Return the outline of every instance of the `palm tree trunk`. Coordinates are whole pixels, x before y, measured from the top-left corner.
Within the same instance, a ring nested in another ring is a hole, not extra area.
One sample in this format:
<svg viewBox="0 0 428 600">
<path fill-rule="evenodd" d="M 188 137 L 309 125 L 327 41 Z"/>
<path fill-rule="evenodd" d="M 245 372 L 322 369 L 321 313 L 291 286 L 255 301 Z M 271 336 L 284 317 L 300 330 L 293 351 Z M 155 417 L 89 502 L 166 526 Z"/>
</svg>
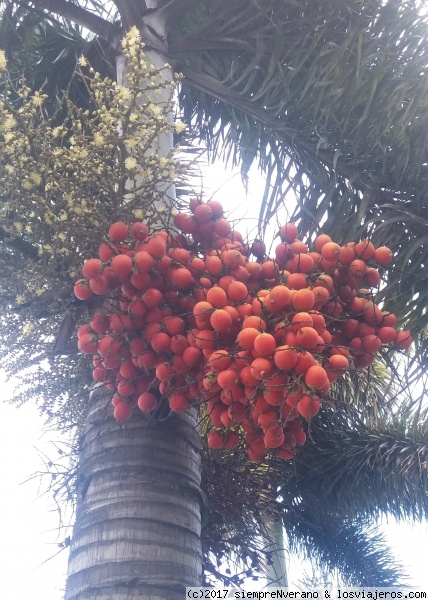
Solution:
<svg viewBox="0 0 428 600">
<path fill-rule="evenodd" d="M 161 423 L 154 423 L 138 411 L 123 425 L 113 419 L 109 395 L 99 389 L 93 392 L 89 406 L 85 433 L 82 441 L 77 486 L 76 521 L 71 542 L 68 575 L 65 600 L 97 599 L 182 600 L 186 586 L 201 585 L 202 559 L 200 535 L 201 525 L 200 465 L 199 436 L 195 414 L 171 415 Z"/>
</svg>

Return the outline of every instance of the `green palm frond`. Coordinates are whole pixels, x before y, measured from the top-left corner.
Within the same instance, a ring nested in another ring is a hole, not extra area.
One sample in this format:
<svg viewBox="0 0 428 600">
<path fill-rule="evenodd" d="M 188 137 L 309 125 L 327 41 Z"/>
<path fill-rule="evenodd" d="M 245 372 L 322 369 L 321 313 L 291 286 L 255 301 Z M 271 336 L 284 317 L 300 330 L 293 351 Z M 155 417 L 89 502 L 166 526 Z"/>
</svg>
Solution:
<svg viewBox="0 0 428 600">
<path fill-rule="evenodd" d="M 96 70 L 106 77 L 115 78 L 114 51 L 101 40 L 85 38 L 80 30 L 71 24 L 58 21 L 41 13 L 18 10 L 16 12 L 4 11 L 0 22 L 8 60 L 9 75 L 12 81 L 17 80 L 24 75 L 29 86 L 35 90 L 42 88 L 49 98 L 51 109 L 56 108 L 65 90 L 69 90 L 69 97 L 82 108 L 88 105 L 88 97 L 86 89 L 75 75 L 76 63 L 81 54 L 85 55 Z"/>
<path fill-rule="evenodd" d="M 291 464 L 284 467 L 280 498 L 284 523 L 292 552 L 298 550 L 315 562 L 326 572 L 337 571 L 347 585 L 397 585 L 402 574 L 399 568 L 391 558 L 383 540 L 375 526 L 380 515 L 392 515 L 400 519 L 422 520 L 428 518 L 428 425 L 409 414 L 390 418 L 390 423 L 368 427 L 359 417 L 354 406 L 336 413 L 325 410 L 312 422 L 308 439 Z"/>
<path fill-rule="evenodd" d="M 428 518 L 428 427 L 426 423 L 415 424 L 412 418 L 395 419 L 394 423 L 375 428 L 366 426 L 350 412 L 335 415 L 328 411 L 323 411 L 312 425 L 309 438 L 290 466 L 284 470 L 284 482 L 281 492 L 285 506 L 305 506 L 319 507 L 320 518 L 325 511 L 350 519 L 362 518 L 374 520 L 382 514 L 389 514 L 395 517 L 420 520 Z"/>
<path fill-rule="evenodd" d="M 360 523 L 347 522 L 340 518 L 328 515 L 321 520 L 312 521 L 312 514 L 298 509 L 293 515 L 288 515 L 284 518 L 291 552 L 301 553 L 321 570 L 327 577 L 336 572 L 346 586 L 378 586 L 389 587 L 403 585 L 403 573 L 401 568 L 394 559 L 385 543 L 384 537 L 379 532 L 377 528 L 371 527 L 365 527 Z"/>
<path fill-rule="evenodd" d="M 252 140 L 258 152 L 275 145 L 299 166 L 304 163 L 309 179 L 318 179 L 319 187 L 327 194 L 326 184 L 337 176 L 351 181 L 355 190 L 390 190 L 404 198 L 415 185 L 414 175 L 418 174 L 418 183 L 424 172 L 424 151 L 412 161 L 404 159 L 427 127 L 423 101 L 427 83 L 421 75 L 426 70 L 426 24 L 408 4 L 375 1 L 327 2 L 255 2 L 219 0 L 201 4 L 200 15 L 194 14 L 184 34 L 187 44 L 186 52 L 178 40 L 179 58 L 191 78 L 193 70 L 204 76 L 205 94 L 198 91 L 198 82 L 192 79 L 183 88 L 182 103 L 190 114 L 195 115 L 207 137 L 217 138 L 219 126 L 224 132 L 232 120 L 226 143 L 234 146 L 234 156 L 240 154 L 234 143 L 239 135 Z M 212 92 L 221 95 L 221 85 L 229 92 L 229 108 L 221 102 L 222 98 L 206 98 Z M 209 89 L 210 79 L 218 84 L 217 90 Z M 192 41 L 197 46 L 198 54 L 191 54 Z M 313 166 L 322 167 L 319 173 L 310 173 Z M 204 121 L 209 121 L 209 128 L 203 129 Z"/>
</svg>

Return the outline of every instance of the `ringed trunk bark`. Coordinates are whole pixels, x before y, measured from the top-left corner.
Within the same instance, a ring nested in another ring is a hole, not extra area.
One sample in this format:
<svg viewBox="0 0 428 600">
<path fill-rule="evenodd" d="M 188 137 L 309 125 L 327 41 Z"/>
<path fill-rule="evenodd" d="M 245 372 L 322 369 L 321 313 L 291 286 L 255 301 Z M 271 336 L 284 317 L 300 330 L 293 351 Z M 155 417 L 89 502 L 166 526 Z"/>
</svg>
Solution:
<svg viewBox="0 0 428 600">
<path fill-rule="evenodd" d="M 89 406 L 86 429 L 82 442 L 77 487 L 76 521 L 71 542 L 65 600 L 131 600 L 183 600 L 186 586 L 201 585 L 202 574 L 200 468 L 199 434 L 195 414 L 171 415 L 162 423 L 154 423 L 138 411 L 125 424 L 118 423 L 113 419 L 109 395 L 99 389 L 93 392 Z"/>
</svg>

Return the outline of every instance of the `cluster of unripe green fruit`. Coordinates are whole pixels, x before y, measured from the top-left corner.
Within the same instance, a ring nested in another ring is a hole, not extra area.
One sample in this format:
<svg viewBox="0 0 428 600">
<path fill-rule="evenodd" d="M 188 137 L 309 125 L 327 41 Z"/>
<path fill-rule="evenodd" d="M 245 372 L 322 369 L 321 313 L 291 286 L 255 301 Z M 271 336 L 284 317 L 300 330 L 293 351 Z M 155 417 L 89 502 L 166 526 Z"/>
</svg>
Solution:
<svg viewBox="0 0 428 600">
<path fill-rule="evenodd" d="M 249 246 L 223 215 L 222 205 L 214 201 L 203 203 L 195 199 L 190 202 L 190 213 L 178 213 L 174 219 L 175 231 L 150 231 L 145 223 L 114 223 L 109 229 L 109 241 L 100 246 L 98 258 L 89 259 L 82 267 L 83 278 L 74 284 L 77 297 L 84 300 L 95 294 L 105 296 L 103 307 L 78 333 L 80 350 L 94 355 L 94 380 L 105 384 L 115 392 L 112 401 L 117 421 L 128 420 L 136 406 L 148 414 L 155 410 L 162 396 L 167 398 L 172 411 L 180 412 L 195 403 L 210 422 L 207 438 L 210 448 L 232 448 L 245 445 L 251 460 L 260 460 L 269 450 L 284 459 L 292 458 L 305 439 L 303 424 L 318 412 L 323 398 L 327 399 L 331 383 L 350 369 L 368 367 L 382 344 L 393 344 L 404 349 L 411 344 L 410 333 L 395 330 L 396 317 L 374 304 L 370 289 L 381 281 L 378 266 L 386 266 L 394 257 L 388 248 L 376 248 L 367 240 L 341 247 L 324 234 L 317 237 L 312 251 L 299 239 L 296 225 L 290 222 L 281 228 L 274 258 L 267 258 L 263 241 L 257 240 Z"/>
</svg>

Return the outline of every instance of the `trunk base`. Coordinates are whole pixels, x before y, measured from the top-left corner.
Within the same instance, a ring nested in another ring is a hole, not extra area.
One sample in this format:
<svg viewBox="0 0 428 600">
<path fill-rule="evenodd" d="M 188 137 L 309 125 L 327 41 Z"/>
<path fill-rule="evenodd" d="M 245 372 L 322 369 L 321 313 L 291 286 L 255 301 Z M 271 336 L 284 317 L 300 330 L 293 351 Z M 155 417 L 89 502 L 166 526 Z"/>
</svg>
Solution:
<svg viewBox="0 0 428 600">
<path fill-rule="evenodd" d="M 155 423 L 137 409 L 130 420 L 121 424 L 113 420 L 109 394 L 99 389 L 92 394 L 84 437 L 82 443 L 77 489 L 76 522 L 71 543 L 68 576 L 65 600 L 117 600 L 135 598 L 141 600 L 182 600 L 186 586 L 200 586 L 202 577 L 201 524 L 200 459 L 200 438 L 197 425 L 196 413 L 172 414 L 163 422 Z"/>
</svg>

